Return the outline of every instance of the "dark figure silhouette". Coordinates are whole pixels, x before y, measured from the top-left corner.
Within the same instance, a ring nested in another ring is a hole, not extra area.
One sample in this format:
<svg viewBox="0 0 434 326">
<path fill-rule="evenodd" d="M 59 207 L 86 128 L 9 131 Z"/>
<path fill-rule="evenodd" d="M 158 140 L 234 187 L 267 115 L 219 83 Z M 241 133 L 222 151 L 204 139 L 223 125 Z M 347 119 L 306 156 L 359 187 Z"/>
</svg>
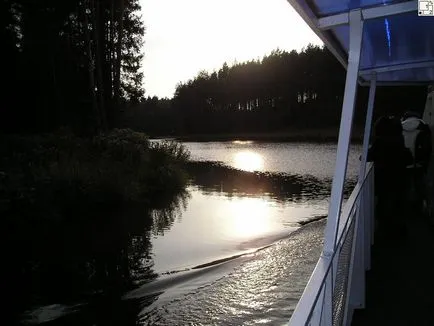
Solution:
<svg viewBox="0 0 434 326">
<path fill-rule="evenodd" d="M 406 169 L 407 183 L 407 193 L 409 201 L 412 207 L 412 212 L 415 215 L 422 215 L 428 203 L 427 190 L 427 172 L 430 161 L 432 149 L 432 140 L 430 127 L 423 121 L 418 113 L 409 111 L 405 113 L 402 119 L 403 133 L 405 145 L 412 153 L 412 162 L 408 164 Z"/>
<path fill-rule="evenodd" d="M 376 213 L 379 229 L 386 232 L 391 235 L 395 236 L 401 234 L 404 230 L 404 215 L 405 209 L 404 204 L 406 180 L 405 177 L 406 166 L 412 162 L 412 156 L 410 151 L 405 146 L 402 127 L 400 120 L 394 117 L 381 116 L 376 122 L 374 128 L 374 138 L 371 146 L 368 151 L 367 161 L 374 161 L 375 167 L 375 192 L 377 199 L 377 209 Z"/>
</svg>

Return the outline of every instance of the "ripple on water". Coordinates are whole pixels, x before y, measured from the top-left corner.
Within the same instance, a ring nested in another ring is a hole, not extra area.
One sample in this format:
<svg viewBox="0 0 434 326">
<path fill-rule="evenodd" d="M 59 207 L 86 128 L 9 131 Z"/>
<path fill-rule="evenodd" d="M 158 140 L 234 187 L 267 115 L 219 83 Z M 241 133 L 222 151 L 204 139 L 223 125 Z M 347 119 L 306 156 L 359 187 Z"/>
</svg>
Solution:
<svg viewBox="0 0 434 326">
<path fill-rule="evenodd" d="M 315 265 L 320 254 L 323 238 L 323 229 L 325 224 L 325 220 L 309 224 L 294 233 L 291 237 L 255 254 L 252 259 L 237 267 L 228 275 L 209 285 L 161 305 L 156 305 L 141 312 L 139 321 L 139 325 L 200 325 L 204 324 L 223 325 L 270 325 L 283 324 L 288 321 Z"/>
</svg>

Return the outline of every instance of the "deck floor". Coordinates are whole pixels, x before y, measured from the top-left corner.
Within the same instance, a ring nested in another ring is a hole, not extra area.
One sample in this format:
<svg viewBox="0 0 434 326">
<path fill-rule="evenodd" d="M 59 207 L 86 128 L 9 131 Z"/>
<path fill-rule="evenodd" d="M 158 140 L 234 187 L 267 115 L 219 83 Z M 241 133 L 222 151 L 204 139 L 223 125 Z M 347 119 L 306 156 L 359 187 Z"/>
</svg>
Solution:
<svg viewBox="0 0 434 326">
<path fill-rule="evenodd" d="M 367 325 L 416 325 L 420 326 L 427 325 L 434 326 L 434 240 L 433 231 L 423 223 L 412 223 L 408 228 L 407 236 L 395 241 L 377 239 L 372 251 L 372 269 L 367 274 L 366 309 L 355 311 L 352 326 Z"/>
<path fill-rule="evenodd" d="M 372 249 L 372 269 L 367 273 L 366 300 L 366 309 L 355 310 L 352 326 L 369 325 L 405 325 L 430 326 L 434 325 L 434 227 L 425 219 L 408 214 L 406 221 L 406 234 L 393 237 L 377 234 Z"/>
</svg>

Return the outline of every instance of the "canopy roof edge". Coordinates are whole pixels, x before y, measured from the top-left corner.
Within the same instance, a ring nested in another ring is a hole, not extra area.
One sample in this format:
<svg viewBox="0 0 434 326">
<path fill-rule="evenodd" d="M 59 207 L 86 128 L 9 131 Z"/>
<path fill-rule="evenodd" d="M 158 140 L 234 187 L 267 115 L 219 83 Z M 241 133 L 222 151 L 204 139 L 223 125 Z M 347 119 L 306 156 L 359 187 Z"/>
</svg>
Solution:
<svg viewBox="0 0 434 326">
<path fill-rule="evenodd" d="M 376 73 L 378 85 L 393 85 L 406 84 L 410 85 L 423 84 L 431 84 L 434 80 L 434 17 L 418 17 L 418 0 L 407 1 L 399 0 L 287 0 L 290 4 L 343 66 L 346 70 L 348 66 L 349 38 L 349 13 L 356 10 L 360 11 L 364 23 L 362 48 L 358 81 L 360 85 L 369 84 L 372 73 Z"/>
</svg>

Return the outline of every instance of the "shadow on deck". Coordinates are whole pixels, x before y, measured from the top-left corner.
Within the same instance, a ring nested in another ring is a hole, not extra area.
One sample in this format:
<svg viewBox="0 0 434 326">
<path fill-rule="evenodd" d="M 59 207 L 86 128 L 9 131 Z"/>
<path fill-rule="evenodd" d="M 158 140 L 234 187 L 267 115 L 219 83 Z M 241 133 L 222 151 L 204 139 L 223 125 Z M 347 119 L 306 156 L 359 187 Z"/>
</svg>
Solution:
<svg viewBox="0 0 434 326">
<path fill-rule="evenodd" d="M 417 216 L 408 216 L 406 223 L 406 236 L 400 236 L 396 235 L 392 237 L 376 234 L 374 245 L 372 249 L 372 261 L 371 270 L 367 273 L 366 284 L 366 309 L 355 310 L 352 326 L 367 325 L 414 325 L 423 326 L 434 325 L 434 227 L 428 223 L 427 219 L 423 219 Z"/>
</svg>

